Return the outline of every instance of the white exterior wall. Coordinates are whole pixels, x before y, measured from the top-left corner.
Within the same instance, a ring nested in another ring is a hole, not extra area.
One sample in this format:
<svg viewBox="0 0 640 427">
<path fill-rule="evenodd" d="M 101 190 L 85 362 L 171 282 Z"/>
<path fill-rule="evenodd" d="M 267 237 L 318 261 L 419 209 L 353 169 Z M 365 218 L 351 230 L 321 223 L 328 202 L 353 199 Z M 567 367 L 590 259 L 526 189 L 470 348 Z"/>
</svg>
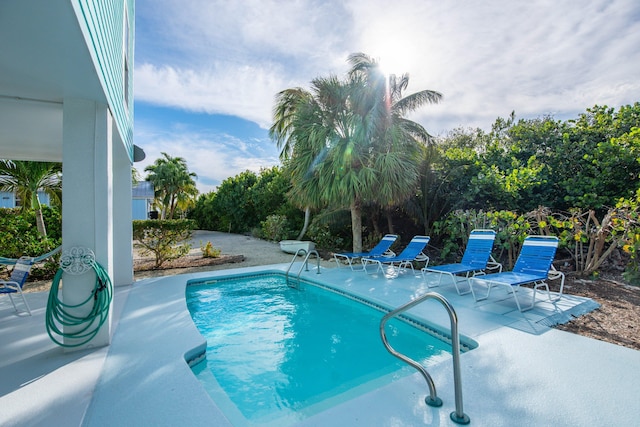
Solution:
<svg viewBox="0 0 640 427">
<path fill-rule="evenodd" d="M 0 151 L 5 159 L 63 162 L 62 217 L 63 249 L 80 246 L 93 250 L 97 260 L 107 271 L 115 285 L 127 285 L 133 282 L 131 163 L 134 155 L 133 134 L 133 87 L 135 15 L 135 0 L 0 0 L 0 52 L 0 95 Z M 68 305 L 84 301 L 91 292 L 95 283 L 95 273 L 82 276 L 63 275 L 62 301 Z M 110 317 L 94 339 L 85 348 L 110 344 Z M 83 316 L 89 307 L 73 314 Z"/>
<path fill-rule="evenodd" d="M 84 99 L 64 99 L 63 138 L 63 210 L 62 215 L 63 251 L 75 247 L 84 247 L 94 251 L 97 260 L 113 279 L 113 192 L 112 119 L 106 105 Z M 95 272 L 91 270 L 81 275 L 64 274 L 62 294 L 64 303 L 68 305 L 78 304 L 89 297 L 95 285 Z M 90 343 L 76 349 L 106 345 L 110 343 L 111 315 Z M 90 303 L 71 311 L 73 315 L 85 317 L 91 309 Z M 74 327 L 65 328 L 65 333 L 74 332 Z M 65 344 L 74 344 L 70 339 L 65 338 Z"/>
<path fill-rule="evenodd" d="M 114 286 L 129 285 L 134 282 L 133 269 L 133 240 L 132 217 L 132 190 L 131 165 L 128 154 L 124 146 L 117 136 L 117 132 L 114 131 L 113 156 L 113 177 L 112 181 L 113 187 L 112 201 L 113 215 L 113 253 L 112 268 L 113 272 L 112 279 Z"/>
</svg>

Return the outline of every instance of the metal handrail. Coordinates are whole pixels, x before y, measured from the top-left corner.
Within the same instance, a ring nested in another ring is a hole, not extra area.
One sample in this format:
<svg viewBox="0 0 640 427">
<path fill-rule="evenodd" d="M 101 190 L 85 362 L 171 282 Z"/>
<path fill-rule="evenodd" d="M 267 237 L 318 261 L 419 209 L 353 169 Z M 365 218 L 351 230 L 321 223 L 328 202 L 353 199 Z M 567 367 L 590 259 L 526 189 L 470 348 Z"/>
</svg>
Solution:
<svg viewBox="0 0 640 427">
<path fill-rule="evenodd" d="M 304 267 L 305 271 L 309 271 L 308 265 L 308 261 L 309 257 L 313 254 L 315 254 L 317 263 L 317 270 L 316 274 L 320 274 L 320 257 L 317 251 L 316 250 L 312 250 L 307 253 L 307 254 L 299 271 L 297 276 L 298 284 L 299 282 L 301 273 Z"/>
<path fill-rule="evenodd" d="M 430 406 L 437 407 L 442 406 L 442 401 L 437 395 L 433 380 L 422 364 L 398 352 L 392 348 L 387 339 L 385 331 L 385 325 L 388 320 L 400 313 L 407 310 L 428 299 L 434 299 L 440 302 L 444 306 L 448 313 L 451 324 L 451 333 L 455 397 L 455 404 L 456 410 L 450 414 L 451 421 L 461 424 L 470 424 L 470 418 L 463 411 L 460 366 L 460 347 L 458 331 L 458 321 L 456 313 L 453 307 L 442 295 L 433 292 L 429 292 L 412 301 L 401 306 L 391 311 L 384 316 L 380 323 L 380 332 L 383 343 L 388 351 L 394 356 L 404 361 L 419 371 L 425 379 L 429 388 L 429 395 L 425 399 L 425 403 Z"/>
<path fill-rule="evenodd" d="M 297 275 L 297 285 L 299 284 L 301 272 L 306 266 L 306 271 L 309 271 L 308 264 L 308 260 L 311 254 L 315 254 L 317 262 L 317 274 L 320 274 L 320 258 L 318 253 L 315 249 L 308 252 L 305 249 L 301 248 L 296 251 L 296 252 L 285 273 L 286 280 L 289 287 L 289 273 L 291 268 L 295 262 L 299 254 L 301 253 L 306 255 L 302 263 L 302 265 Z"/>
</svg>

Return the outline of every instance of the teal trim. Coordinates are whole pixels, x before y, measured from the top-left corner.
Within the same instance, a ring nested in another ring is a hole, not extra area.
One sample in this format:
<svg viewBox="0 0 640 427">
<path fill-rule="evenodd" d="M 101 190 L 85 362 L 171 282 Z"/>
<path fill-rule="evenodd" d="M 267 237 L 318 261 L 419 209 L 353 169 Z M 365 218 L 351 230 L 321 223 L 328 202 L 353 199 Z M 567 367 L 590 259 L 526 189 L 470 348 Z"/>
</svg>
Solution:
<svg viewBox="0 0 640 427">
<path fill-rule="evenodd" d="M 41 262 L 52 256 L 56 254 L 61 250 L 61 246 L 58 247 L 51 251 L 42 255 L 35 257 L 28 257 L 34 262 Z M 18 260 L 19 259 L 2 257 L 0 255 L 0 264 L 5 265 L 15 265 Z"/>
<path fill-rule="evenodd" d="M 75 0 L 77 6 L 77 16 L 85 34 L 86 41 L 90 51 L 110 110 L 121 138 L 129 155 L 129 159 L 133 163 L 133 67 L 134 59 L 133 55 L 134 39 L 134 0 L 113 0 L 109 1 L 91 0 Z M 125 76 L 125 56 L 127 64 L 127 76 Z M 125 83 L 130 87 L 125 89 Z M 124 28 L 128 24 L 128 31 Z M 127 43 L 126 49 L 122 46 Z M 125 39 L 128 34 L 128 40 Z"/>
</svg>

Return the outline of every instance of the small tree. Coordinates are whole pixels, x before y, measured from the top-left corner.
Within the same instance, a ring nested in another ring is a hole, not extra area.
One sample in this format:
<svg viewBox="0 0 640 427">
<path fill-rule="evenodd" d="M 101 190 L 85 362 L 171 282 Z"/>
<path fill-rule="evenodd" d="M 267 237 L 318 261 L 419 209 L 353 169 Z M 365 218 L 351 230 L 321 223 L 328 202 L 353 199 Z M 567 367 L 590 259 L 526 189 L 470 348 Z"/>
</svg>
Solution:
<svg viewBox="0 0 640 427">
<path fill-rule="evenodd" d="M 164 220 L 160 221 L 152 220 L 137 220 L 133 221 L 133 238 L 137 241 L 136 247 L 140 248 L 143 255 L 153 254 L 155 259 L 154 268 L 158 268 L 165 262 L 170 260 L 179 258 L 189 253 L 192 245 L 185 241 L 191 237 L 196 224 L 194 220 L 185 219 L 179 220 Z"/>
<path fill-rule="evenodd" d="M 177 208 L 184 209 L 194 204 L 193 199 L 197 196 L 198 192 L 194 180 L 198 176 L 194 173 L 189 171 L 185 159 L 178 157 L 173 157 L 163 152 L 163 157 L 155 161 L 154 164 L 146 167 L 144 171 L 149 172 L 146 179 L 154 184 L 156 201 L 155 202 L 160 206 L 162 214 L 162 219 L 173 219 L 175 213 Z"/>
<path fill-rule="evenodd" d="M 33 209 L 36 213 L 36 223 L 38 231 L 45 238 L 47 234 L 41 206 L 38 196 L 38 192 L 42 191 L 46 193 L 55 201 L 59 201 L 61 192 L 61 164 L 53 162 L 41 162 L 0 160 L 0 191 L 5 191 L 14 192 L 21 199 L 23 211 Z"/>
</svg>

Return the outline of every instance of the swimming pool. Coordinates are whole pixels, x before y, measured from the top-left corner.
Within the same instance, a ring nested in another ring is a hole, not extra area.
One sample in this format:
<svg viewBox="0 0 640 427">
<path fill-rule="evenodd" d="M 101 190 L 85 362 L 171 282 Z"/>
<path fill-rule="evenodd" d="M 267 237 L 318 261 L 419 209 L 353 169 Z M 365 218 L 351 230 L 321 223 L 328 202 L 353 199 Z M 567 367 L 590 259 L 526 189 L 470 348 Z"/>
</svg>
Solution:
<svg viewBox="0 0 640 427">
<path fill-rule="evenodd" d="M 212 397 L 235 425 L 268 424 L 281 425 L 303 418 L 335 404 L 390 382 L 415 371 L 389 354 L 382 345 L 378 330 L 382 314 L 379 310 L 309 283 L 298 289 L 288 287 L 284 275 L 270 274 L 252 276 L 234 277 L 190 283 L 187 289 L 187 304 L 194 322 L 207 341 L 206 359 L 191 368 Z M 399 320 L 392 320 L 387 327 L 387 334 L 394 347 L 427 366 L 450 358 L 450 345 L 419 329 Z"/>
</svg>

